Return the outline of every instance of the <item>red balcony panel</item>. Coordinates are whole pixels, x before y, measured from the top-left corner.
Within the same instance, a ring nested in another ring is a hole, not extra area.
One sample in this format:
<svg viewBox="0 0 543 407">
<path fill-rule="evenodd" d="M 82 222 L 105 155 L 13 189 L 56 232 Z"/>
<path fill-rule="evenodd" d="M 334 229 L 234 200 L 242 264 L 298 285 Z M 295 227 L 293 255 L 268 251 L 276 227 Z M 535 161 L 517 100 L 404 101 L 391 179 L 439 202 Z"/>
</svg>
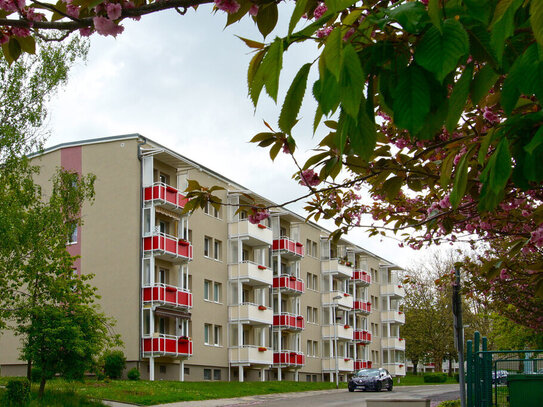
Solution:
<svg viewBox="0 0 543 407">
<path fill-rule="evenodd" d="M 169 206 L 172 206 L 180 209 L 184 207 L 187 201 L 184 195 L 180 193 L 177 189 L 167 185 L 160 183 L 144 188 L 144 199 L 147 201 L 161 201 Z"/>
<path fill-rule="evenodd" d="M 142 238 L 144 241 L 144 251 L 159 251 L 164 252 L 168 255 L 176 257 L 181 257 L 189 259 L 192 259 L 193 253 L 193 249 L 189 242 L 175 238 L 176 237 L 160 234 Z"/>
<path fill-rule="evenodd" d="M 371 303 L 369 302 L 359 301 L 359 300 L 353 302 L 353 308 L 356 312 L 357 311 L 368 313 L 371 313 Z"/>
<path fill-rule="evenodd" d="M 370 343 L 372 339 L 372 337 L 371 332 L 364 330 L 357 330 L 353 332 L 353 339 L 354 341 L 358 341 L 366 343 Z"/>
<path fill-rule="evenodd" d="M 167 305 L 186 308 L 192 307 L 192 293 L 182 290 L 172 286 L 157 285 L 157 286 L 143 288 L 143 302 L 161 302 Z"/>
<path fill-rule="evenodd" d="M 297 278 L 293 276 L 280 276 L 278 277 L 274 277 L 273 284 L 273 288 L 278 288 L 282 290 L 286 290 L 291 291 L 298 293 L 305 293 L 305 284 L 302 280 Z"/>
<path fill-rule="evenodd" d="M 305 355 L 299 352 L 291 351 L 283 351 L 279 352 L 274 352 L 273 359 L 273 364 L 280 364 L 286 366 L 300 366 L 300 367 L 305 365 Z"/>
<path fill-rule="evenodd" d="M 288 238 L 283 238 L 279 239 L 275 239 L 273 242 L 273 250 L 280 250 L 288 252 L 297 256 L 304 257 L 304 248 L 303 244 L 294 241 Z"/>
<path fill-rule="evenodd" d="M 167 337 L 162 336 L 155 338 L 143 338 L 142 343 L 143 353 L 150 353 L 167 354 L 171 356 L 191 356 L 193 352 L 192 345 L 192 341 L 188 339 L 182 339 L 182 337 L 173 337 L 175 336 Z"/>
<path fill-rule="evenodd" d="M 359 360 L 355 360 L 354 363 L 354 370 L 358 370 L 372 367 L 372 361 Z"/>
<path fill-rule="evenodd" d="M 353 272 L 353 276 L 351 279 L 351 280 L 360 281 L 369 284 L 371 284 L 371 275 L 368 273 L 364 271 L 360 270 L 354 270 Z"/>
<path fill-rule="evenodd" d="M 279 326 L 284 327 L 288 329 L 301 330 L 305 329 L 305 321 L 302 315 L 295 315 L 287 313 L 281 313 L 283 314 L 273 316 L 273 326 Z"/>
</svg>

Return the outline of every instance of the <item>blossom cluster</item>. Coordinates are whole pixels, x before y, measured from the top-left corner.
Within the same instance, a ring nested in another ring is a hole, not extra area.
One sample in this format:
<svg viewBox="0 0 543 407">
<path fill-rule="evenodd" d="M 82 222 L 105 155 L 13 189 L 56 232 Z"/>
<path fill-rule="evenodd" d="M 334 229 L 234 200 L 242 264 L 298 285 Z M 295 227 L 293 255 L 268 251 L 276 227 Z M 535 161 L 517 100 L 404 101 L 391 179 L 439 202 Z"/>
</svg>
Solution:
<svg viewBox="0 0 543 407">
<path fill-rule="evenodd" d="M 299 183 L 302 185 L 311 187 L 318 186 L 321 182 L 317 173 L 311 169 L 309 169 L 301 171 L 300 175 L 300 179 Z"/>
<path fill-rule="evenodd" d="M 248 216 L 248 221 L 253 224 L 259 224 L 262 220 L 267 219 L 270 215 L 270 214 L 269 210 L 265 209 L 257 208 L 253 208 L 253 213 L 249 215 Z"/>
</svg>

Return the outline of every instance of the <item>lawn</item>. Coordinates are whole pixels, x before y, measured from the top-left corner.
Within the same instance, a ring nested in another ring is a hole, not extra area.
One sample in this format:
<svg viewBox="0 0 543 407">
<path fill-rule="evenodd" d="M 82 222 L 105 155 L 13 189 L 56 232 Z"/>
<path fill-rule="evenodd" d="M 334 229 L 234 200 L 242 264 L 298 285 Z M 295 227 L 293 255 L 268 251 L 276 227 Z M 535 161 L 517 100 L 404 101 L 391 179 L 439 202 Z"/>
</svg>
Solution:
<svg viewBox="0 0 543 407">
<path fill-rule="evenodd" d="M 335 388 L 335 384 L 328 382 L 291 382 L 285 381 L 279 382 L 195 382 L 159 381 L 152 382 L 146 381 L 105 381 L 87 380 L 83 382 L 68 382 L 61 379 L 55 379 L 48 382 L 46 387 L 48 391 L 71 392 L 93 399 L 103 399 L 120 401 L 143 405 L 149 405 L 180 401 L 200 400 L 237 397 L 276 393 L 293 392 L 330 389 Z M 5 384 L 8 378 L 0 378 L 0 384 Z M 44 404 L 48 406 L 55 406 L 58 404 Z M 339 385 L 346 388 L 346 384 L 343 383 Z"/>
</svg>

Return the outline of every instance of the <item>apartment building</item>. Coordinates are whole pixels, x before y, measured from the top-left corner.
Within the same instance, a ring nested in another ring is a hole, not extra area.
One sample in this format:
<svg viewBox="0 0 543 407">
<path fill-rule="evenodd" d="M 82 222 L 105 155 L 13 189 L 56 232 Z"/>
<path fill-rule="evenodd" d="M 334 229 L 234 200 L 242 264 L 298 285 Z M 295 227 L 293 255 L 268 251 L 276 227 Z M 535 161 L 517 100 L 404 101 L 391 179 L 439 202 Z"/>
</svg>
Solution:
<svg viewBox="0 0 543 407">
<path fill-rule="evenodd" d="M 222 381 L 267 380 L 334 381 L 336 373 L 342 381 L 353 371 L 365 367 L 385 367 L 395 376 L 405 375 L 405 343 L 399 333 L 405 318 L 399 307 L 404 291 L 398 276 L 400 269 L 392 263 L 344 239 L 335 244 L 328 239 L 330 232 L 314 223 L 305 222 L 303 216 L 281 208 L 271 209 L 271 216 L 257 224 L 249 222 L 247 213 L 237 210 L 240 205 L 258 203 L 273 205 L 271 201 L 155 142 L 136 134 L 62 144 L 48 149 L 34 159 L 34 164 L 41 166 L 38 182 L 45 185 L 56 167 L 96 174 L 96 199 L 93 205 L 85 204 L 82 210 L 83 224 L 68 247 L 71 253 L 80 257 L 73 266 L 80 273 L 93 273 L 103 310 L 117 320 L 116 331 L 121 335 L 129 368 L 137 366 L 143 378 L 154 380 Z M 224 204 L 218 209 L 210 206 L 189 216 L 182 213 L 186 200 L 183 194 L 189 179 L 206 186 L 218 185 L 225 188 L 217 193 Z M 2 375 L 23 375 L 26 369 L 18 357 L 18 340 L 8 333 L 1 338 L 0 359 Z"/>
</svg>

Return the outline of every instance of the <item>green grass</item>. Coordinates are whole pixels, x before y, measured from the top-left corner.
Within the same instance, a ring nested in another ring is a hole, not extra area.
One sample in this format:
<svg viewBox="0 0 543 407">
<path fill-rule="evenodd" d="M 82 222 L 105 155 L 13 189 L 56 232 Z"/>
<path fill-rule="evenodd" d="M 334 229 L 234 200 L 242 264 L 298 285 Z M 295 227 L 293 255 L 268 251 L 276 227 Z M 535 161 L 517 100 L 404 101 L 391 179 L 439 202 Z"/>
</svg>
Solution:
<svg viewBox="0 0 543 407">
<path fill-rule="evenodd" d="M 447 381 L 444 383 L 425 383 L 424 381 L 423 374 L 419 375 L 407 374 L 406 376 L 401 378 L 399 385 L 396 378 L 394 381 L 395 386 L 404 386 L 425 385 L 429 385 L 450 384 L 458 384 L 455 378 L 447 376 Z"/>
<path fill-rule="evenodd" d="M 144 405 L 149 405 L 180 401 L 186 401 L 227 398 L 276 393 L 331 389 L 335 388 L 335 384 L 328 382 L 290 382 L 286 381 L 278 382 L 207 382 L 147 381 L 105 381 L 87 380 L 83 382 L 68 382 L 61 379 L 55 379 L 47 382 L 47 391 L 64 392 L 72 392 L 78 395 L 85 396 L 90 399 L 105 399 Z M 5 384 L 7 378 L 0 378 L 0 384 Z M 346 383 L 340 383 L 341 387 L 346 388 Z M 58 404 L 51 404 L 52 407 Z"/>
<path fill-rule="evenodd" d="M 65 391 L 61 392 L 48 390 L 47 389 L 42 400 L 38 400 L 38 390 L 37 386 L 33 386 L 31 396 L 31 400 L 27 407 L 102 407 L 106 405 L 98 401 L 89 400 L 88 398 L 70 391 Z M 0 406 L 8 405 L 6 400 L 3 400 L 5 389 L 0 389 Z"/>
</svg>

